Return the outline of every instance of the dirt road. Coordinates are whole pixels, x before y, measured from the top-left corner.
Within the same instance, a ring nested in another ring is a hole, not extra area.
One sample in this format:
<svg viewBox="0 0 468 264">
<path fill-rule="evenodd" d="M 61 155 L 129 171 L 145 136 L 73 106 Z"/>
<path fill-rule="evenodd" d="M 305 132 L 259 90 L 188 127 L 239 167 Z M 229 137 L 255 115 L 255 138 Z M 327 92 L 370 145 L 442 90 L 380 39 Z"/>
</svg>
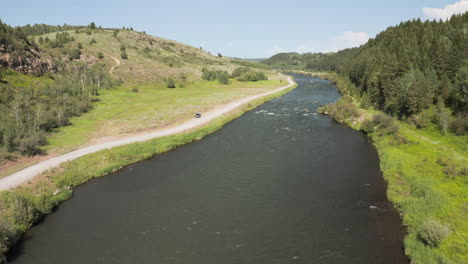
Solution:
<svg viewBox="0 0 468 264">
<path fill-rule="evenodd" d="M 168 128 L 155 130 L 141 135 L 133 136 L 104 143 L 88 146 L 68 153 L 45 160 L 23 169 L 4 178 L 0 179 L 0 191 L 13 188 L 31 179 L 45 171 L 59 166 L 61 163 L 76 159 L 82 156 L 102 150 L 137 142 L 145 141 L 156 138 L 182 133 L 205 125 L 211 121 L 234 110 L 239 107 L 259 98 L 264 97 L 288 88 L 295 84 L 291 77 L 288 77 L 288 84 L 284 86 L 274 90 L 232 102 L 209 112 L 203 114 L 201 118 L 194 118 L 183 123 L 177 126 Z"/>
</svg>

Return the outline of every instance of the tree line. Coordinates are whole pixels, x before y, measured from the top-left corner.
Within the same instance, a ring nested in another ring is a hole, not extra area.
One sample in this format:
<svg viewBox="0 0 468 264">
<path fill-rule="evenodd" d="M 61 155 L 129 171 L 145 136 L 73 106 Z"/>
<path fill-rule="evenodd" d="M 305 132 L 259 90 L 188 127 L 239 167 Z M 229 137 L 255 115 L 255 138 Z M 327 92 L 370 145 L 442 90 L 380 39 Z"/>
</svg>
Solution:
<svg viewBox="0 0 468 264">
<path fill-rule="evenodd" d="M 90 110 L 92 106 L 91 101 L 98 95 L 100 90 L 113 88 L 118 82 L 111 78 L 103 65 L 97 64 L 90 68 L 76 62 L 70 69 L 54 77 L 53 81 L 41 87 L 28 86 L 19 88 L 4 82 L 0 86 L 0 153 L 19 153 L 25 155 L 32 155 L 40 153 L 40 146 L 46 143 L 45 134 L 58 127 L 70 124 L 70 117 L 79 115 Z M 11 72 L 9 74 L 17 74 Z"/>
<path fill-rule="evenodd" d="M 453 132 L 462 135 L 468 130 L 468 45 L 466 33 L 468 26 L 468 13 L 460 15 L 454 15 L 449 21 L 423 21 L 419 19 L 400 23 L 398 26 L 390 27 L 360 47 L 319 56 L 303 55 L 310 58 L 306 64 L 305 69 L 313 71 L 332 71 L 338 73 L 350 83 L 353 95 L 360 98 L 364 102 L 391 115 L 420 127 L 424 127 L 431 124 L 437 123 L 446 134 L 450 126 Z"/>
</svg>

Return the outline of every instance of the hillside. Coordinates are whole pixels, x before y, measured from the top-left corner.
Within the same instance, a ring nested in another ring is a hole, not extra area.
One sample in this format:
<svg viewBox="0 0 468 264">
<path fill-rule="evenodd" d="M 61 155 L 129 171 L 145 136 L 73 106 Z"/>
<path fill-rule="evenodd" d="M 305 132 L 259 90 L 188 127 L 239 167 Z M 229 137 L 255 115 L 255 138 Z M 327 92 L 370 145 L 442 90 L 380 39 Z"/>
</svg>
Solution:
<svg viewBox="0 0 468 264">
<path fill-rule="evenodd" d="M 319 111 L 368 135 L 379 153 L 380 167 L 388 184 L 387 195 L 400 214 L 408 232 L 404 242 L 405 253 L 410 257 L 412 263 L 436 264 L 443 263 L 468 263 L 468 217 L 466 207 L 468 199 L 468 152 L 468 53 L 467 47 L 468 13 L 451 17 L 449 21 L 408 21 L 387 29 L 361 47 L 341 51 L 318 58 L 308 59 L 311 54 L 281 54 L 271 57 L 271 66 L 288 70 L 303 69 L 299 72 L 331 80 L 337 85 L 343 95 L 336 103 L 322 107 Z"/>
<path fill-rule="evenodd" d="M 0 68 L 11 68 L 18 72 L 25 74 L 33 74 L 40 75 L 49 72 L 55 72 L 56 68 L 51 59 L 47 54 L 38 49 L 37 45 L 29 40 L 25 34 L 19 29 L 11 27 L 5 24 L 4 25 L 0 19 Z"/>
<path fill-rule="evenodd" d="M 353 86 L 353 94 L 362 98 L 370 105 L 400 119 L 405 120 L 418 127 L 425 127 L 433 124 L 439 127 L 445 133 L 452 132 L 463 136 L 468 130 L 468 92 L 467 88 L 468 64 L 468 42 L 466 33 L 468 29 L 468 12 L 462 15 L 454 16 L 447 22 L 439 21 L 426 21 L 416 20 L 404 22 L 397 26 L 388 28 L 364 45 L 358 48 L 349 49 L 330 54 L 278 54 L 263 62 L 279 69 L 318 71 L 335 71 L 350 81 Z M 438 110 L 444 116 L 444 120 L 437 121 Z"/>
<path fill-rule="evenodd" d="M 306 53 L 302 54 L 295 52 L 288 53 L 281 53 L 274 55 L 271 57 L 260 62 L 273 67 L 271 68 L 286 70 L 302 70 L 307 68 L 308 63 L 323 60 L 324 58 L 328 58 L 329 54 L 323 53 Z"/>
<path fill-rule="evenodd" d="M 0 178 L 21 168 L 45 158 L 72 150 L 85 145 L 118 137 L 123 137 L 149 129 L 162 128 L 193 117 L 194 113 L 208 110 L 225 103 L 281 86 L 285 78 L 267 70 L 265 65 L 210 54 L 198 48 L 128 29 L 103 29 L 94 25 L 84 26 L 62 26 L 68 30 L 37 35 L 37 30 L 52 31 L 56 26 L 34 26 L 14 28 L 5 25 L 9 33 L 0 35 L 10 43 L 22 43 L 21 48 L 7 51 L 4 56 L 16 59 L 17 50 L 27 52 L 34 50 L 48 58 L 54 70 L 29 74 L 16 67 L 4 65 L 0 69 L 3 77 L 0 83 L 1 120 L 0 131 Z M 22 60 L 28 66 L 35 64 Z M 231 75 L 236 68 L 238 75 Z M 23 32 L 30 32 L 30 37 Z"/>
</svg>

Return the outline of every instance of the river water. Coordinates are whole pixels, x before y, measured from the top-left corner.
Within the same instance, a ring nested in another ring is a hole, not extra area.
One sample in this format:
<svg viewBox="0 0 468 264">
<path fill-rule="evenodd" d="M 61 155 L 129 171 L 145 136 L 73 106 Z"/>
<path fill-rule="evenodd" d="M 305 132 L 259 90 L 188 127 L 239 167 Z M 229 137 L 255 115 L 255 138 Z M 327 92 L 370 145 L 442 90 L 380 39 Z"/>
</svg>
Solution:
<svg viewBox="0 0 468 264">
<path fill-rule="evenodd" d="M 196 264 L 357 263 L 409 263 L 402 250 L 403 231 L 400 218 L 386 199 L 386 186 L 379 169 L 379 161 L 375 149 L 364 135 L 315 112 L 319 106 L 336 100 L 341 96 L 331 82 L 301 75 L 294 75 L 298 87 L 287 95 L 266 103 L 224 126 L 221 130 L 201 140 L 148 160 L 131 165 L 120 171 L 77 188 L 72 199 L 62 204 L 56 212 L 31 229 L 9 255 L 10 262 L 16 264 L 70 264 L 97 263 L 108 264 L 127 263 Z"/>
</svg>

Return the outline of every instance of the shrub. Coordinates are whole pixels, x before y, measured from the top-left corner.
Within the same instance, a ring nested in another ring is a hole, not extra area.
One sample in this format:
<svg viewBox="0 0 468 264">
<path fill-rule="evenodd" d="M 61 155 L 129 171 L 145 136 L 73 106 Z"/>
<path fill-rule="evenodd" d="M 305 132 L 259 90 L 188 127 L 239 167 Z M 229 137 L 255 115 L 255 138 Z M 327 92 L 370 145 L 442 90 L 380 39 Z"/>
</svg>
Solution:
<svg viewBox="0 0 468 264">
<path fill-rule="evenodd" d="M 121 52 L 122 51 L 125 51 L 126 49 L 126 47 L 122 44 L 120 47 Z"/>
<path fill-rule="evenodd" d="M 128 59 L 128 56 L 125 50 L 124 49 L 121 53 L 121 58 L 124 59 Z"/>
<path fill-rule="evenodd" d="M 97 42 L 94 38 L 90 40 L 89 45 L 91 45 L 97 43 Z"/>
<path fill-rule="evenodd" d="M 43 133 L 36 133 L 38 134 L 31 135 L 28 137 L 23 138 L 19 140 L 18 145 L 18 150 L 24 155 L 28 155 L 32 156 L 41 153 L 41 149 L 38 147 L 46 144 L 46 139 Z"/>
<path fill-rule="evenodd" d="M 138 87 L 134 87 L 133 89 L 132 87 L 132 92 L 139 92 L 139 91 Z"/>
<path fill-rule="evenodd" d="M 367 134 L 371 133 L 375 131 L 375 126 L 374 122 L 370 119 L 367 119 L 363 121 L 359 129 Z"/>
<path fill-rule="evenodd" d="M 209 81 L 214 81 L 216 78 L 216 72 L 214 71 L 210 71 L 207 70 L 203 71 L 202 75 L 202 79 Z"/>
<path fill-rule="evenodd" d="M 460 115 L 455 119 L 453 121 L 450 126 L 451 130 L 457 135 L 460 136 L 465 135 L 465 134 L 468 130 L 468 114 L 464 114 L 466 115 Z"/>
<path fill-rule="evenodd" d="M 358 108 L 354 105 L 351 98 L 347 96 L 343 96 L 337 101 L 335 103 L 326 105 L 318 110 L 322 113 L 328 114 L 339 122 L 343 122 L 348 119 L 352 118 L 356 118 L 360 116 Z"/>
<path fill-rule="evenodd" d="M 104 57 L 103 53 L 102 52 L 98 52 L 97 56 L 98 56 L 99 59 L 103 59 Z"/>
<path fill-rule="evenodd" d="M 377 126 L 378 131 L 383 135 L 387 135 L 396 134 L 399 130 L 399 126 L 395 123 L 394 122 L 393 118 L 387 115 L 383 114 L 377 114 L 373 116 L 373 122 L 375 126 Z"/>
<path fill-rule="evenodd" d="M 449 231 L 448 227 L 442 224 L 437 221 L 432 219 L 428 219 L 422 224 L 418 233 L 419 238 L 425 243 L 430 246 L 435 247 L 439 246 L 442 241 L 449 235 Z"/>
<path fill-rule="evenodd" d="M 116 37 L 117 37 L 117 36 L 119 32 L 119 30 L 118 29 L 114 29 L 113 32 L 113 36 Z"/>
<path fill-rule="evenodd" d="M 251 71 L 242 74 L 236 79 L 239 81 L 244 81 L 242 82 L 249 81 L 254 81 L 266 80 L 268 79 L 266 75 L 264 73 L 260 72 L 255 72 Z"/>
<path fill-rule="evenodd" d="M 78 49 L 83 49 L 82 43 L 80 42 L 78 42 L 77 45 Z"/>
<path fill-rule="evenodd" d="M 438 123 L 438 119 L 435 108 L 431 106 L 431 108 L 425 110 L 417 114 L 411 115 L 406 122 L 417 127 L 418 128 L 425 128 L 429 126 L 430 124 L 435 123 L 433 124 Z"/>
<path fill-rule="evenodd" d="M 234 78 L 236 78 L 242 75 L 243 74 L 248 72 L 251 71 L 248 67 L 240 67 L 236 68 L 231 74 L 231 77 Z"/>
<path fill-rule="evenodd" d="M 80 49 L 73 49 L 69 52 L 70 60 L 76 59 L 80 59 L 81 53 Z"/>
<path fill-rule="evenodd" d="M 145 47 L 143 50 L 143 53 L 147 54 L 151 52 L 151 49 L 149 47 Z"/>
<path fill-rule="evenodd" d="M 176 85 L 173 79 L 172 78 L 168 78 L 166 82 L 167 89 L 168 88 L 176 88 Z"/>
<path fill-rule="evenodd" d="M 225 85 L 229 84 L 229 77 L 228 73 L 224 71 L 225 72 L 218 72 L 217 77 L 217 78 L 219 82 L 220 83 Z"/>
</svg>

